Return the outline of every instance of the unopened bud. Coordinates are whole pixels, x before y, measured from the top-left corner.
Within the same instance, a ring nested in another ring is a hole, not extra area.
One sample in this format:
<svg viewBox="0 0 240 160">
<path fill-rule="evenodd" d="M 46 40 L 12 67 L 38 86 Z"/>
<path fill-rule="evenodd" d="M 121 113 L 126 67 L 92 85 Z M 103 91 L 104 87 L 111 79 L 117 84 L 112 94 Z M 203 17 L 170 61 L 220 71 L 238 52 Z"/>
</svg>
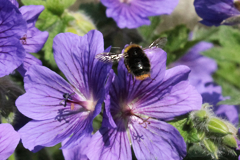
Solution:
<svg viewBox="0 0 240 160">
<path fill-rule="evenodd" d="M 188 141 L 189 139 L 190 143 L 197 143 L 201 141 L 205 136 L 205 132 L 200 132 L 196 130 L 198 129 L 193 128 L 189 134 Z"/>
<path fill-rule="evenodd" d="M 207 118 L 208 117 L 207 114 L 206 110 L 198 110 L 200 111 L 196 111 L 195 114 L 194 114 L 196 119 L 201 122 L 204 122 Z"/>
<path fill-rule="evenodd" d="M 217 154 L 218 148 L 212 141 L 208 139 L 204 139 L 203 142 L 205 147 L 211 154 L 214 158 L 218 159 L 218 155 Z"/>
<path fill-rule="evenodd" d="M 97 28 L 95 26 L 91 19 L 87 17 L 87 16 L 80 12 L 72 12 L 66 11 L 68 15 L 69 15 L 75 19 L 71 21 L 70 21 L 67 26 L 65 30 L 65 32 L 71 32 L 75 34 L 79 34 L 77 35 L 82 36 L 89 32 L 89 31 Z"/>
<path fill-rule="evenodd" d="M 212 133 L 216 134 L 220 136 L 224 136 L 228 134 L 232 134 L 229 131 L 228 127 L 226 125 L 223 121 L 217 118 L 213 117 L 214 118 L 211 118 L 207 125 L 208 129 L 209 132 Z"/>
<path fill-rule="evenodd" d="M 234 136 L 229 134 L 229 135 L 224 136 L 223 139 L 222 143 L 229 147 L 236 148 L 237 148 L 237 144 L 236 140 Z"/>
</svg>

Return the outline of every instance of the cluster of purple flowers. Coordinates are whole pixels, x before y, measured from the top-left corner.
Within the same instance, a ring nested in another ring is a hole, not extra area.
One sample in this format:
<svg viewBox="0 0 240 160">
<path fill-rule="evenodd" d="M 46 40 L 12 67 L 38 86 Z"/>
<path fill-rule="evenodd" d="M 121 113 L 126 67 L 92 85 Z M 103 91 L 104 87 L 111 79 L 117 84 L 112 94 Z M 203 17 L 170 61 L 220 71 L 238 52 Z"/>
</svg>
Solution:
<svg viewBox="0 0 240 160">
<path fill-rule="evenodd" d="M 104 52 L 103 45 L 103 37 L 101 33 L 94 30 L 82 37 L 69 33 L 60 34 L 55 37 L 53 45 L 55 61 L 68 80 L 69 83 L 52 71 L 43 66 L 33 65 L 28 71 L 24 79 L 26 93 L 18 98 L 16 104 L 20 112 L 33 119 L 19 130 L 24 147 L 35 151 L 42 147 L 53 146 L 60 142 L 64 142 L 62 148 L 66 155 L 72 156 L 75 152 L 80 156 L 86 156 L 90 159 L 132 159 L 130 143 L 131 144 L 138 159 L 151 159 L 155 157 L 173 159 L 182 159 L 186 154 L 186 144 L 178 131 L 172 126 L 164 122 L 177 116 L 185 114 L 193 110 L 200 109 L 202 100 L 200 95 L 190 84 L 187 79 L 190 71 L 189 67 L 180 66 L 166 71 L 166 52 L 159 48 L 152 48 L 145 51 L 151 62 L 152 70 L 151 74 L 154 79 L 148 79 L 141 81 L 137 81 L 133 84 L 132 76 L 128 72 L 122 60 L 119 64 L 117 77 L 111 69 L 111 64 L 101 62 L 95 59 L 96 54 Z M 92 124 L 93 120 L 101 111 L 102 102 L 105 100 L 105 108 L 103 116 L 102 128 L 92 136 L 93 129 Z M 76 148 L 82 154 L 75 151 Z"/>
</svg>

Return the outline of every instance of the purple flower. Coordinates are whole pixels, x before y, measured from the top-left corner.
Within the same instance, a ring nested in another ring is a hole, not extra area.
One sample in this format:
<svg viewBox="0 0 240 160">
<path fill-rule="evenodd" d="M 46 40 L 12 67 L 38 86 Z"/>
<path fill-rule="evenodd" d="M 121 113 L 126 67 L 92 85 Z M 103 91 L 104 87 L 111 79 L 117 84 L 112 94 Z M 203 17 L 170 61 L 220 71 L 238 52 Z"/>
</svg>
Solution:
<svg viewBox="0 0 240 160">
<path fill-rule="evenodd" d="M 44 9 L 44 6 L 38 5 L 30 5 L 28 6 L 24 6 L 19 9 L 23 17 L 27 24 L 27 31 L 23 34 L 22 34 L 20 38 L 19 38 L 24 48 L 27 53 L 25 54 L 27 55 L 24 60 L 23 64 L 18 68 L 18 70 L 22 76 L 24 76 L 29 66 L 33 65 L 34 64 L 41 64 L 38 59 L 28 53 L 35 53 L 42 49 L 42 48 L 47 40 L 48 36 L 49 35 L 47 31 L 43 31 L 43 32 L 39 30 L 35 27 L 35 24 L 39 16 Z M 19 6 L 16 0 L 9 0 L 17 7 Z"/>
<path fill-rule="evenodd" d="M 196 87 L 197 91 L 201 94 L 203 99 L 203 103 L 208 103 L 213 106 L 213 110 L 217 116 L 221 117 L 228 120 L 232 123 L 236 125 L 238 124 L 238 111 L 236 106 L 228 105 L 219 105 L 218 107 L 217 103 L 225 99 L 222 95 L 221 87 L 214 84 L 213 81 L 211 74 L 216 71 L 217 67 L 215 60 L 209 58 L 201 55 L 200 53 L 213 47 L 214 46 L 210 43 L 206 42 L 200 42 L 194 46 L 181 58 L 176 62 L 169 66 L 186 65 L 191 68 L 191 72 L 189 75 L 189 80 L 192 85 Z"/>
<path fill-rule="evenodd" d="M 202 100 L 200 94 L 191 86 L 187 80 L 190 69 L 185 66 L 181 66 L 166 70 L 166 52 L 159 48 L 146 49 L 145 51 L 151 62 L 151 75 L 152 79 L 148 78 L 142 81 L 134 81 L 131 74 L 128 73 L 123 61 L 120 61 L 118 68 L 118 74 L 115 78 L 105 101 L 105 111 L 103 117 L 103 121 L 101 129 L 93 135 L 93 137 L 88 147 L 87 156 L 90 159 L 120 159 L 118 160 L 132 159 L 131 146 L 132 146 L 137 159 L 163 159 L 174 160 L 183 159 L 186 154 L 186 145 L 178 130 L 164 121 L 167 120 L 172 119 L 176 116 L 182 115 L 194 110 L 200 109 Z"/>
<path fill-rule="evenodd" d="M 47 31 L 43 31 L 43 32 L 39 30 L 35 27 L 35 24 L 40 14 L 44 9 L 44 6 L 38 5 L 30 5 L 28 6 L 24 6 L 19 9 L 22 14 L 23 18 L 27 23 L 27 31 L 20 39 L 23 46 L 27 53 L 35 53 L 39 51 L 43 46 L 47 40 L 48 36 L 48 32 Z"/>
<path fill-rule="evenodd" d="M 107 8 L 106 13 L 107 17 L 112 17 L 120 28 L 126 28 L 124 27 L 131 28 L 136 28 L 143 25 L 149 25 L 151 21 L 147 18 L 150 16 L 154 16 L 166 14 L 171 14 L 171 13 L 177 5 L 178 4 L 178 0 L 101 0 L 102 4 L 106 6 Z"/>
<path fill-rule="evenodd" d="M 200 88 L 204 88 L 204 84 L 207 82 L 209 82 L 213 81 L 211 74 L 216 71 L 217 67 L 216 61 L 212 59 L 204 56 L 200 54 L 200 53 L 209 49 L 213 47 L 213 45 L 212 43 L 204 42 L 199 42 L 194 46 L 181 58 L 177 61 L 171 64 L 170 67 L 181 65 L 185 65 L 189 67 L 191 70 L 190 74 L 189 75 L 189 80 L 192 85 L 196 87 L 198 91 L 202 89 Z"/>
<path fill-rule="evenodd" d="M 209 26 L 216 25 L 214 26 L 219 26 L 223 21 L 231 17 L 238 16 L 240 16 L 240 12 L 239 11 L 234 3 L 234 0 L 195 0 L 194 3 L 194 4 L 197 14 L 204 20 L 200 21 L 200 22 L 205 25 Z M 236 2 L 236 4 L 238 3 L 240 2 Z"/>
<path fill-rule="evenodd" d="M 19 40 L 24 33 L 25 33 L 27 28 L 26 23 L 23 19 L 21 14 L 17 8 L 7 0 L 0 0 L 0 77 L 2 77 L 9 74 L 15 69 L 22 64 L 23 60 L 25 56 L 25 51 L 21 44 Z"/>
<path fill-rule="evenodd" d="M 0 124 L 0 159 L 3 160 L 7 159 L 14 151 L 18 144 L 20 139 L 20 135 L 16 132 L 10 124 L 4 123 L 5 124 Z"/>
<path fill-rule="evenodd" d="M 53 47 L 55 60 L 58 66 L 68 80 L 68 82 L 54 72 L 45 67 L 37 65 L 32 65 L 27 72 L 24 79 L 26 93 L 17 99 L 16 104 L 20 112 L 32 119 L 34 119 L 19 130 L 24 147 L 30 150 L 41 148 L 43 146 L 53 146 L 69 138 L 62 148 L 67 149 L 82 143 L 83 140 L 91 136 L 91 132 L 93 131 L 92 124 L 94 117 L 100 113 L 102 103 L 108 90 L 109 85 L 111 82 L 111 74 L 109 74 L 111 68 L 110 64 L 103 63 L 95 59 L 95 55 L 103 52 L 103 37 L 101 33 L 95 30 L 92 30 L 82 37 L 76 35 L 71 33 L 63 33 L 59 34 L 54 38 Z M 108 81 L 107 80 L 108 74 L 110 77 Z"/>
</svg>

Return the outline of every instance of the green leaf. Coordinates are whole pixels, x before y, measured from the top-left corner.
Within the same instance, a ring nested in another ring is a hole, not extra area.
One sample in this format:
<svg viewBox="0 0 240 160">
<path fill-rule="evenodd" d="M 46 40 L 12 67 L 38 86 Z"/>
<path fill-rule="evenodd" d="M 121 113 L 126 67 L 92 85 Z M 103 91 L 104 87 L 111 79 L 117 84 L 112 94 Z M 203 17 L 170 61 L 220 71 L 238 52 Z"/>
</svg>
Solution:
<svg viewBox="0 0 240 160">
<path fill-rule="evenodd" d="M 46 41 L 44 48 L 43 46 L 44 54 L 44 60 L 48 62 L 48 64 L 51 64 L 49 65 L 56 68 L 56 64 L 53 56 L 53 48 L 52 50 L 53 41 L 54 37 L 58 34 L 62 32 L 64 32 L 65 28 L 66 25 L 64 24 L 62 20 L 59 19 L 59 20 L 55 22 L 55 23 L 49 30 L 49 36 L 47 42 Z"/>
<path fill-rule="evenodd" d="M 188 40 L 188 36 L 190 31 L 185 25 L 179 25 L 174 28 L 174 29 L 166 31 L 160 34 L 162 35 L 159 36 L 163 37 L 167 37 L 168 41 L 168 42 L 165 47 L 165 48 L 168 52 L 172 52 L 179 49 L 184 48 L 184 47 Z"/>
<path fill-rule="evenodd" d="M 188 118 L 184 118 L 182 119 L 178 119 L 171 121 L 167 122 L 176 128 L 180 133 L 183 138 L 184 138 L 185 142 L 189 141 L 188 140 L 189 132 L 189 130 L 191 130 L 190 128 L 186 128 L 186 124 L 188 120 Z"/>
<path fill-rule="evenodd" d="M 38 19 L 38 21 L 36 23 L 36 27 L 41 30 L 43 31 L 46 30 L 54 24 L 59 20 L 59 17 L 55 15 L 53 15 L 50 11 L 44 10 L 46 11 L 42 12 Z"/>
<path fill-rule="evenodd" d="M 55 15 L 60 16 L 63 14 L 65 9 L 66 9 L 73 4 L 76 0 L 22 0 L 22 3 L 25 5 L 43 5 L 45 6 L 45 10 L 47 10 L 51 12 L 51 13 Z"/>
<path fill-rule="evenodd" d="M 154 32 L 159 25 L 161 21 L 160 16 L 153 16 L 155 17 L 151 17 L 149 18 L 151 22 L 151 24 L 147 26 L 147 25 L 142 26 L 138 28 L 138 30 L 145 40 L 146 42 L 150 44 L 152 41 L 152 37 L 154 34 Z"/>
<path fill-rule="evenodd" d="M 47 2 L 46 0 L 21 0 L 21 2 L 25 5 L 44 5 L 45 6 Z"/>
</svg>

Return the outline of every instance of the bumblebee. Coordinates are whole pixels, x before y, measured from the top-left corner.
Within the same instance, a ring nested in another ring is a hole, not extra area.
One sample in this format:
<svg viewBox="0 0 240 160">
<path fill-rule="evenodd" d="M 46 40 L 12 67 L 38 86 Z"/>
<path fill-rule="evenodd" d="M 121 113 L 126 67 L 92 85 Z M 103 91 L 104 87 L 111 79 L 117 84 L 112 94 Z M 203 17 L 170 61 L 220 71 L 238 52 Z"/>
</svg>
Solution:
<svg viewBox="0 0 240 160">
<path fill-rule="evenodd" d="M 127 46 L 124 50 L 124 52 L 120 54 L 108 52 L 97 54 L 95 58 L 96 58 L 99 60 L 107 63 L 108 62 L 117 62 L 123 58 L 124 58 L 124 63 L 129 73 L 130 73 L 138 80 L 143 80 L 150 77 L 151 65 L 150 61 L 145 52 L 146 49 L 158 47 L 158 48 L 162 48 L 166 43 L 167 42 L 167 38 L 165 37 L 161 37 L 163 38 L 159 38 L 152 43 L 149 47 L 143 49 L 140 45 L 135 44 L 131 44 Z"/>
</svg>

